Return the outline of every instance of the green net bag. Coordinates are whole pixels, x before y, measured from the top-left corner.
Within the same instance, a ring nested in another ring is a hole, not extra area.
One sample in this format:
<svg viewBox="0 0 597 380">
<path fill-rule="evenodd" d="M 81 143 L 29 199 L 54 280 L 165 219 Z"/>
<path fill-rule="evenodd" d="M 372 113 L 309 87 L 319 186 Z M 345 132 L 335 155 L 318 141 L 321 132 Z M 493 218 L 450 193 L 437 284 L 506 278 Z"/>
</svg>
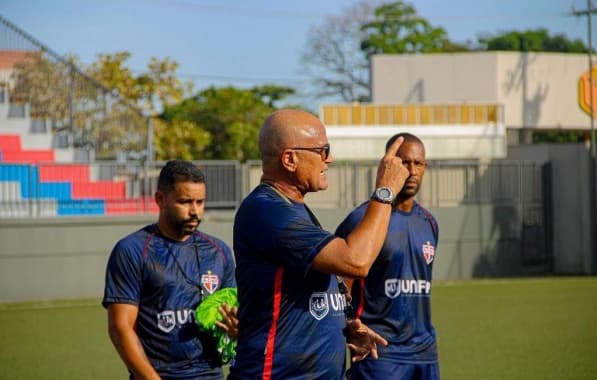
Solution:
<svg viewBox="0 0 597 380">
<path fill-rule="evenodd" d="M 237 288 L 223 288 L 204 298 L 196 309 L 195 318 L 200 330 L 209 333 L 216 339 L 217 349 L 220 354 L 223 363 L 227 363 L 235 356 L 236 340 L 232 339 L 222 330 L 216 325 L 216 321 L 222 322 L 223 318 L 217 309 L 224 303 L 231 307 L 238 307 Z"/>
</svg>

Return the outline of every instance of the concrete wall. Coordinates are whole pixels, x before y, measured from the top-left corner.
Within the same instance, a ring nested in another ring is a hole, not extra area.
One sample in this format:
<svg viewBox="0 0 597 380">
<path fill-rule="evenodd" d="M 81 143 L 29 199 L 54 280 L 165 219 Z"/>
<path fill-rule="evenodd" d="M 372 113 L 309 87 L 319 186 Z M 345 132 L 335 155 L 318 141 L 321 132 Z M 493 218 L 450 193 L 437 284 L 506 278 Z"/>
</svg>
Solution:
<svg viewBox="0 0 597 380">
<path fill-rule="evenodd" d="M 537 275 L 549 273 L 584 275 L 597 273 L 596 225 L 591 220 L 591 212 L 590 160 L 586 147 L 577 145 L 537 145 L 513 147 L 509 152 L 509 160 L 549 162 L 552 170 L 546 207 L 527 203 L 535 198 L 505 204 L 497 199 L 492 203 L 479 198 L 471 204 L 463 206 L 462 201 L 470 198 L 459 189 L 454 193 L 453 184 L 469 184 L 467 191 L 480 191 L 484 194 L 494 194 L 484 187 L 490 186 L 502 194 L 513 182 L 506 177 L 474 171 L 470 177 L 456 167 L 430 169 L 420 193 L 423 205 L 428 205 L 440 224 L 440 241 L 435 262 L 434 277 L 440 280 L 491 277 Z M 0 219 L 0 302 L 101 297 L 103 290 L 105 268 L 109 253 L 118 239 L 154 221 L 156 216 L 107 217 Z M 328 191 L 307 195 L 307 201 L 325 228 L 332 232 L 351 209 L 336 200 L 364 199 L 368 196 L 373 179 L 371 172 L 365 167 L 352 176 L 340 170 L 329 176 L 333 184 Z M 207 211 L 200 229 L 223 239 L 231 245 L 234 211 Z M 256 163 L 246 178 L 251 188 L 258 181 L 261 172 Z M 549 226 L 543 230 L 544 212 Z M 437 186 L 437 192 L 429 190 Z"/>
<path fill-rule="evenodd" d="M 0 302 L 31 300 L 63 299 L 97 297 L 103 295 L 104 274 L 108 256 L 118 239 L 154 221 L 154 216 L 137 216 L 133 217 L 107 217 L 8 219 L 0 220 Z M 205 217 L 202 229 L 227 241 L 232 240 L 232 213 L 209 212 Z"/>
<path fill-rule="evenodd" d="M 548 228 L 552 231 L 553 257 L 553 269 L 556 274 L 588 274 L 593 272 L 597 259 L 597 249 L 594 238 L 597 233 L 595 224 L 592 226 L 591 203 L 595 201 L 591 197 L 590 155 L 584 146 L 577 144 L 537 144 L 533 145 L 511 147 L 509 151 L 509 158 L 516 160 L 528 160 L 550 162 L 552 171 L 551 186 L 551 218 L 552 224 Z"/>
<path fill-rule="evenodd" d="M 562 128 L 589 129 L 588 117 L 578 106 L 578 80 L 588 68 L 588 57 L 583 54 L 498 52 L 475 52 L 469 53 L 404 55 L 377 55 L 372 57 L 372 99 L 374 103 L 436 103 L 491 102 L 503 104 L 505 108 L 505 124 L 507 128 L 519 128 L 523 127 L 557 129 Z"/>
<path fill-rule="evenodd" d="M 152 217 L 117 217 L 89 218 L 80 218 L 0 220 L 0 302 L 101 297 L 103 290 L 105 268 L 109 253 L 117 240 L 123 236 L 154 221 Z M 502 209 L 487 205 L 481 206 L 430 209 L 438 218 L 440 226 L 440 242 L 436 258 L 435 279 L 465 279 L 475 277 L 524 275 L 540 272 L 545 268 L 525 267 L 521 253 L 520 226 L 520 216 L 516 209 Z M 201 227 L 203 231 L 218 236 L 231 245 L 234 211 L 207 212 Z M 333 231 L 350 209 L 314 209 L 324 228 Z"/>
</svg>

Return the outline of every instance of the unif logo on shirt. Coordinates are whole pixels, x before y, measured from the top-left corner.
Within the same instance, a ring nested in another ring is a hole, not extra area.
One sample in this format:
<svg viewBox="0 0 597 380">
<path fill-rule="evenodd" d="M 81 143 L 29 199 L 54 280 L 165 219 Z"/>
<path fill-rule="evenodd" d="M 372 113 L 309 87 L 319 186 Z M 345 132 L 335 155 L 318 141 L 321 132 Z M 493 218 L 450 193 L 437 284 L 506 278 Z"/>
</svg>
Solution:
<svg viewBox="0 0 597 380">
<path fill-rule="evenodd" d="M 313 292 L 310 297 L 310 313 L 316 318 L 314 319 L 320 320 L 328 314 L 329 310 L 329 304 L 328 300 L 327 293 L 323 292 Z"/>
<path fill-rule="evenodd" d="M 393 299 L 399 296 L 400 294 L 400 284 L 397 279 L 388 279 L 386 280 L 385 281 L 385 293 L 389 298 Z"/>
<path fill-rule="evenodd" d="M 191 309 L 180 309 L 176 310 L 166 310 L 161 312 L 157 314 L 157 324 L 159 329 L 167 333 L 173 330 L 177 325 L 180 326 L 191 323 L 195 323 L 195 310 Z"/>
<path fill-rule="evenodd" d="M 158 327 L 163 331 L 167 333 L 171 331 L 175 326 L 176 324 L 174 311 L 166 311 L 157 314 L 157 319 Z"/>
</svg>

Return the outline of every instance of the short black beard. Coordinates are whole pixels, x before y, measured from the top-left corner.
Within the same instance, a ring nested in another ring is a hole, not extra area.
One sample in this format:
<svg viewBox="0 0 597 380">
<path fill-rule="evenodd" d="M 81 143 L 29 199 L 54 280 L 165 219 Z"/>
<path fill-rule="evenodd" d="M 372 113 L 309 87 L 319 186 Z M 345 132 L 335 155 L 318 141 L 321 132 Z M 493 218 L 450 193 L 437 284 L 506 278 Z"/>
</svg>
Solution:
<svg viewBox="0 0 597 380">
<path fill-rule="evenodd" d="M 201 222 L 201 218 L 189 218 L 191 219 L 184 220 L 176 223 L 176 230 L 180 231 L 181 236 L 185 236 L 192 235 L 197 229 Z M 196 227 L 191 231 L 190 232 L 187 228 L 186 230 L 185 224 L 193 221 L 197 221 L 197 227 Z"/>
</svg>

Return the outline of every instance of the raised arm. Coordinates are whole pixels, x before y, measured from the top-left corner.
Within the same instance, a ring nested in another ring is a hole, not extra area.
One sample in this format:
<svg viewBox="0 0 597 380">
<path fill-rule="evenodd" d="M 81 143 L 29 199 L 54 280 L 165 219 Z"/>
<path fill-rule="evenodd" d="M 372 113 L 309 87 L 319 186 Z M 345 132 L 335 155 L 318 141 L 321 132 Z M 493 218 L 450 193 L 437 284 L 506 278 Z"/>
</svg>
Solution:
<svg viewBox="0 0 597 380">
<path fill-rule="evenodd" d="M 323 272 L 354 277 L 365 277 L 381 249 L 386 235 L 392 209 L 392 204 L 373 201 L 368 204 L 367 209 L 363 218 L 353 231 L 344 239 L 340 238 L 335 238 L 323 248 L 315 258 L 312 265 L 313 269 Z M 408 171 L 402 164 L 402 160 L 396 156 L 404 138 L 398 138 L 387 150 L 378 167 L 376 182 L 376 188 L 385 187 L 390 188 L 395 196 L 402 188 L 409 175 Z"/>
</svg>

